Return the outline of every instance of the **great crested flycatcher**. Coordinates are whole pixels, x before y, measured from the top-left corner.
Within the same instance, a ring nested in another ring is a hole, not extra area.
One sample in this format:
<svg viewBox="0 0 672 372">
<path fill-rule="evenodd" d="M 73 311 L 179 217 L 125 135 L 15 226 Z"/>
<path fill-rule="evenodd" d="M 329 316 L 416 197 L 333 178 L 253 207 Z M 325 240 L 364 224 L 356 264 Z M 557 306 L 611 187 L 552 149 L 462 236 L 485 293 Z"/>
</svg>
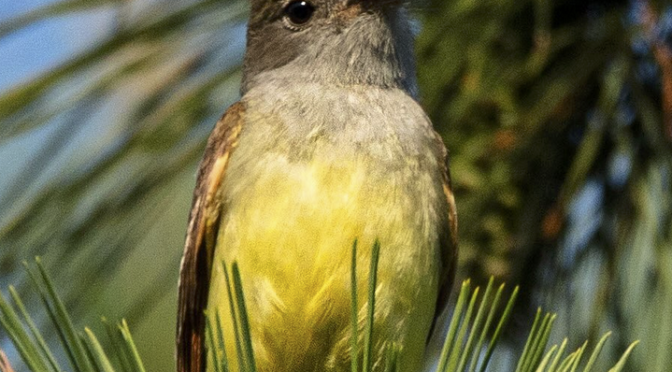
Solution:
<svg viewBox="0 0 672 372">
<path fill-rule="evenodd" d="M 451 286 L 456 258 L 456 215 L 446 162 L 446 149 L 417 100 L 412 28 L 402 0 L 252 0 L 240 100 L 227 110 L 210 136 L 198 175 L 180 277 L 177 341 L 178 372 L 214 371 L 205 347 L 205 314 L 219 313 L 224 323 L 227 354 L 235 372 L 234 336 L 221 262 L 239 262 L 248 312 L 253 345 L 258 371 L 301 372 L 350 371 L 351 333 L 351 246 L 358 239 L 358 287 L 367 288 L 371 248 L 377 239 L 381 246 L 377 288 L 372 358 L 376 372 L 381 370 L 386 343 L 400 346 L 399 371 L 418 371 L 432 323 L 442 308 Z M 366 290 L 359 291 L 360 323 L 366 318 Z"/>
</svg>

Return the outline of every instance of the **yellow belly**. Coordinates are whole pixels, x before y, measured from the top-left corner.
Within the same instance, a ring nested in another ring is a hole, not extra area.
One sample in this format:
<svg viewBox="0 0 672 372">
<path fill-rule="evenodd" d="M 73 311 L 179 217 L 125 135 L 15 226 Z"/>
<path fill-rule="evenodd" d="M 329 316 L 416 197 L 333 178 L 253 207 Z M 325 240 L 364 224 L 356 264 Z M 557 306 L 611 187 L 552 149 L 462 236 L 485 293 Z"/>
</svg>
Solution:
<svg viewBox="0 0 672 372">
<path fill-rule="evenodd" d="M 251 326 L 251 334 L 259 371 L 348 371 L 350 350 L 350 274 L 351 250 L 354 240 L 358 240 L 358 274 L 360 327 L 364 325 L 364 319 L 371 247 L 377 239 L 381 245 L 374 333 L 374 362 L 381 364 L 385 343 L 393 342 L 402 347 L 400 359 L 401 371 L 417 371 L 422 360 L 427 334 L 434 313 L 438 286 L 439 255 L 438 238 L 442 203 L 435 175 L 421 170 L 423 165 L 412 159 L 393 169 L 380 170 L 380 164 L 365 156 L 334 162 L 326 157 L 315 156 L 309 161 L 295 161 L 273 153 L 251 161 L 242 153 L 239 159 L 233 158 L 223 186 L 224 212 L 219 232 L 207 312 L 219 311 L 227 331 L 232 329 L 227 296 L 220 262 L 238 261 L 240 267 Z M 235 372 L 234 334 L 228 331 L 226 350 Z"/>
</svg>

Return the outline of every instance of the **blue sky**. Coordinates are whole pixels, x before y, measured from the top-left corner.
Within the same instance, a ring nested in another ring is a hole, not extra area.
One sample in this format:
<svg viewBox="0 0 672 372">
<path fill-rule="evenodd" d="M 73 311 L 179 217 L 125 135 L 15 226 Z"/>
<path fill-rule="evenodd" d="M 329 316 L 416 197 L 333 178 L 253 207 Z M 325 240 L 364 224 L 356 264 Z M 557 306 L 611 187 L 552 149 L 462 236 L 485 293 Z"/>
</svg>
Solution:
<svg viewBox="0 0 672 372">
<path fill-rule="evenodd" d="M 0 38 L 0 93 L 52 69 L 93 44 L 98 42 L 110 32 L 113 26 L 113 11 L 97 9 L 35 23 Z M 33 130 L 14 137 L 9 141 L 0 141 L 0 163 L 2 167 L 2 177 L 0 177 L 0 205 L 3 201 L 3 194 L 1 190 L 5 189 L 18 174 L 33 155 L 56 128 L 52 125 Z M 35 9 L 56 2 L 53 0 L 0 0 L 0 24 Z M 2 126 L 0 122 L 0 136 L 2 136 Z"/>
<path fill-rule="evenodd" d="M 39 22 L 10 34 L 0 40 L 0 92 L 5 90 L 28 78 L 33 77 L 58 65 L 74 54 L 95 42 L 110 29 L 112 20 L 109 12 L 97 11 L 89 11 L 70 16 Z M 52 0 L 3 0 L 0 9 L 0 22 L 13 18 L 34 9 L 55 2 Z"/>
</svg>

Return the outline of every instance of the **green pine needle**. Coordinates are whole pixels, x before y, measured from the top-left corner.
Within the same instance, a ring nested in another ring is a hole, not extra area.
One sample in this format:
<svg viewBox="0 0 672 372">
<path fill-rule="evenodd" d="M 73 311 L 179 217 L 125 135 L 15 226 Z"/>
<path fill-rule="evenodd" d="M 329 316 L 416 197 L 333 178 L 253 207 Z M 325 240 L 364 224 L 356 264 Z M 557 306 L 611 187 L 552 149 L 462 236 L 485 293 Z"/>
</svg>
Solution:
<svg viewBox="0 0 672 372">
<path fill-rule="evenodd" d="M 215 334 L 217 327 L 213 322 L 213 312 L 206 312 L 206 328 L 207 336 L 206 341 L 208 346 L 206 347 L 212 352 L 208 353 L 213 358 L 208 362 L 215 366 L 215 372 L 223 372 L 223 367 L 224 363 L 220 360 L 220 351 L 225 350 L 225 345 L 219 342 L 219 338 L 216 337 Z M 218 314 L 215 311 L 214 314 Z"/>
<path fill-rule="evenodd" d="M 111 342 L 111 351 L 106 351 L 91 329 L 85 327 L 82 333 L 76 331 L 72 321 L 57 293 L 39 258 L 35 259 L 35 267 L 31 267 L 26 261 L 24 265 L 42 302 L 43 307 L 51 320 L 74 372 L 146 372 L 125 321 L 113 326 L 103 319 L 104 324 Z M 50 348 L 33 320 L 15 289 L 10 286 L 9 291 L 18 311 L 12 307 L 0 293 L 0 328 L 6 332 L 29 370 L 35 372 L 58 372 L 62 371 L 55 357 L 56 353 Z M 12 372 L 11 367 L 3 361 L 0 365 L 0 372 Z"/>
<path fill-rule="evenodd" d="M 117 327 L 123 341 L 121 345 L 127 356 L 130 360 L 132 364 L 131 367 L 133 372 L 145 372 L 145 369 L 141 359 L 138 351 L 133 340 L 126 320 L 122 319 L 120 323 Z"/>
<path fill-rule="evenodd" d="M 351 372 L 357 372 L 359 368 L 358 359 L 358 319 L 357 274 L 357 240 L 355 240 L 352 247 L 351 270 L 351 327 L 352 331 L 351 338 L 351 348 L 350 352 L 351 360 Z"/>
<path fill-rule="evenodd" d="M 375 306 L 375 291 L 377 284 L 377 270 L 379 258 L 380 246 L 379 242 L 377 241 L 373 245 L 370 271 L 367 314 L 366 326 L 364 334 L 363 363 L 362 372 L 371 372 L 373 368 L 372 355 L 373 333 Z"/>
<path fill-rule="evenodd" d="M 514 289 L 501 315 L 497 316 L 504 288 L 503 284 L 494 292 L 494 281 L 491 277 L 483 295 L 478 287 L 472 289 L 469 281 L 465 281 L 462 285 L 449 327 L 438 365 L 438 372 L 486 372 L 489 362 L 512 311 L 519 288 Z M 77 332 L 38 257 L 33 268 L 26 264 L 27 271 L 57 332 L 75 372 L 146 372 L 125 320 L 115 325 L 103 319 L 110 347 L 106 349 L 91 329 L 85 327 L 82 333 Z M 559 346 L 554 344 L 546 351 L 549 338 L 556 316 L 539 309 L 516 367 L 516 372 L 594 372 L 596 361 L 610 335 L 606 334 L 598 341 L 583 369 L 579 369 L 588 350 L 587 342 L 570 355 L 564 355 L 568 342 L 566 338 Z M 352 372 L 371 372 L 374 368 L 386 372 L 398 372 L 402 346 L 392 342 L 385 342 L 385 356 L 381 365 L 373 364 L 372 353 L 375 306 L 375 293 L 380 246 L 377 241 L 373 246 L 370 267 L 367 314 L 363 336 L 363 344 L 359 344 L 356 259 L 357 255 L 357 242 L 352 245 L 352 341 L 351 346 Z M 15 289 L 10 286 L 9 291 L 16 309 L 0 294 L 0 328 L 6 332 L 30 371 L 37 372 L 62 372 L 54 352 L 48 345 Z M 241 372 L 257 372 L 240 271 L 235 261 L 230 268 L 223 264 L 234 327 L 235 343 Z M 219 314 L 207 313 L 206 344 L 216 372 L 230 372 L 224 341 L 224 332 Z M 638 342 L 633 342 L 608 372 L 621 372 Z M 12 372 L 11 368 L 0 349 L 0 372 Z M 361 353 L 363 363 L 358 362 Z"/>
<path fill-rule="evenodd" d="M 620 372 L 622 371 L 629 356 L 631 354 L 635 347 L 639 342 L 640 341 L 635 341 L 629 346 L 615 366 L 611 368 L 608 372 Z"/>
<path fill-rule="evenodd" d="M 92 331 L 88 327 L 84 329 L 85 335 L 82 339 L 84 340 L 84 344 L 87 349 L 91 361 L 95 366 L 97 371 L 104 372 L 114 372 L 114 368 L 113 368 L 111 363 L 103 349 L 100 343 Z"/>
</svg>

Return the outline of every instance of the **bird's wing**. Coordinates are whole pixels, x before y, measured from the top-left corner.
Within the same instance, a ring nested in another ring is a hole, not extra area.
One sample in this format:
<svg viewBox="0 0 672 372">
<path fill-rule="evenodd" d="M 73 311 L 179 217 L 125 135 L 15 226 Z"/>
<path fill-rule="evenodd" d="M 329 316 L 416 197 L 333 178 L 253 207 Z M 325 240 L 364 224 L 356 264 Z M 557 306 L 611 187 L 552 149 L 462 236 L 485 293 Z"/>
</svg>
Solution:
<svg viewBox="0 0 672 372">
<path fill-rule="evenodd" d="M 443 148 L 445 159 L 443 173 L 443 189 L 447 202 L 448 209 L 447 214 L 447 221 L 448 225 L 442 233 L 440 238 L 442 267 L 440 287 L 434 321 L 436 322 L 442 311 L 446 308 L 446 304 L 450 294 L 455 276 L 457 267 L 458 247 L 457 214 L 454 196 L 451 181 L 448 155 L 441 141 L 441 147 Z"/>
<path fill-rule="evenodd" d="M 208 141 L 204 157 L 201 163 L 193 198 L 180 274 L 177 333 L 177 372 L 205 372 L 204 342 L 205 316 L 204 312 L 207 304 L 213 256 L 217 237 L 221 212 L 221 199 L 219 195 L 230 156 L 236 147 L 243 124 L 245 113 L 244 105 L 239 102 L 230 107 L 218 122 Z"/>
</svg>

